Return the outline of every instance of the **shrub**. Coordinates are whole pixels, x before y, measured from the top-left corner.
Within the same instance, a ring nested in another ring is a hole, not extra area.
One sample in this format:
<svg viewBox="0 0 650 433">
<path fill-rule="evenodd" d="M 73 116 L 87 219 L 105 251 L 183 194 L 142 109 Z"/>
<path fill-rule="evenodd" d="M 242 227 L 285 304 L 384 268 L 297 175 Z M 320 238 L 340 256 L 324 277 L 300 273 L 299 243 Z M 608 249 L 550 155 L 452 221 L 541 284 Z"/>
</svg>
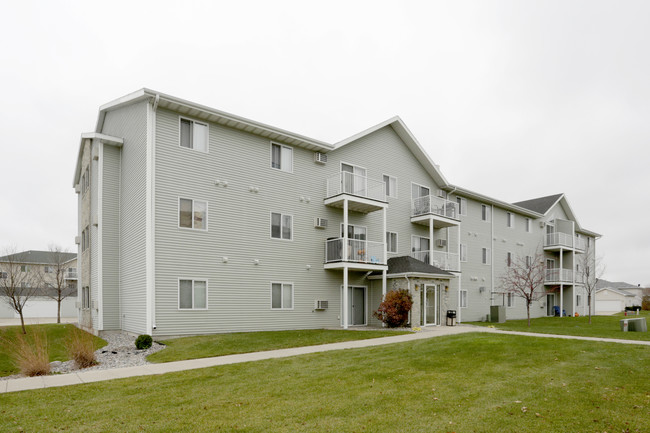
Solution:
<svg viewBox="0 0 650 433">
<path fill-rule="evenodd" d="M 50 366 L 48 350 L 47 337 L 45 331 L 34 328 L 30 337 L 18 332 L 12 340 L 4 339 L 4 342 L 10 350 L 11 355 L 16 366 L 25 376 L 36 376 L 45 375 L 50 372 Z"/>
<path fill-rule="evenodd" d="M 76 327 L 73 327 L 66 340 L 65 345 L 69 356 L 75 363 L 78 369 L 90 367 L 97 364 L 95 356 L 94 340 L 92 335 Z"/>
<path fill-rule="evenodd" d="M 642 301 L 642 309 L 645 310 L 650 310 L 650 295 L 645 295 L 647 296 L 643 296 Z"/>
<path fill-rule="evenodd" d="M 387 292 L 378 309 L 372 315 L 381 321 L 391 328 L 395 327 L 404 326 L 408 320 L 408 314 L 413 304 L 411 295 L 407 290 L 401 289 Z"/>
<path fill-rule="evenodd" d="M 152 337 L 150 335 L 144 334 L 143 335 L 139 335 L 135 341 L 135 345 L 137 349 L 142 350 L 147 349 L 151 347 L 153 343 Z"/>
</svg>

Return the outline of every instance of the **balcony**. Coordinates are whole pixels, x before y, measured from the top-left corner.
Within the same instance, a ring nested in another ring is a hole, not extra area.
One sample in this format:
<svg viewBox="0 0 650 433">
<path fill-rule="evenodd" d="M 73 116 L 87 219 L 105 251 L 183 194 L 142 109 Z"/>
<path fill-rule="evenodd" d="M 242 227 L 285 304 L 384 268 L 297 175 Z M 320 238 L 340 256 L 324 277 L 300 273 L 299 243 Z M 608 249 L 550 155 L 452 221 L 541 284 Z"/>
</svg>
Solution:
<svg viewBox="0 0 650 433">
<path fill-rule="evenodd" d="M 343 251 L 344 241 L 343 237 L 326 240 L 325 247 L 325 269 L 333 269 L 347 267 L 350 269 L 367 270 L 371 270 L 376 269 L 381 270 L 387 268 L 387 260 L 384 254 L 384 243 L 353 239 L 347 239 L 347 256 L 345 260 Z"/>
<path fill-rule="evenodd" d="M 412 199 L 411 214 L 411 222 L 429 226 L 430 221 L 433 221 L 434 227 L 441 228 L 460 225 L 457 203 L 435 196 L 430 195 Z"/>
<path fill-rule="evenodd" d="M 573 235 L 561 232 L 555 232 L 553 233 L 547 233 L 545 237 L 544 245 L 544 249 L 547 250 L 570 249 L 574 249 L 578 251 L 586 251 L 586 240 Z"/>
<path fill-rule="evenodd" d="M 547 269 L 545 277 L 545 284 L 573 283 L 573 271 L 569 269 L 552 268 L 554 269 Z"/>
<path fill-rule="evenodd" d="M 67 279 L 76 279 L 78 278 L 77 273 L 76 271 L 72 272 L 73 271 L 68 271 L 64 273 L 64 278 Z"/>
<path fill-rule="evenodd" d="M 337 208 L 343 208 L 344 199 L 348 200 L 348 210 L 364 213 L 370 213 L 387 207 L 384 182 L 347 172 L 341 172 L 327 179 L 327 195 L 323 204 Z"/>
<path fill-rule="evenodd" d="M 459 254 L 436 251 L 431 252 L 427 251 L 415 251 L 411 253 L 411 257 L 412 257 L 425 263 L 429 264 L 429 257 L 432 256 L 432 265 L 446 271 L 460 271 L 460 267 Z"/>
</svg>

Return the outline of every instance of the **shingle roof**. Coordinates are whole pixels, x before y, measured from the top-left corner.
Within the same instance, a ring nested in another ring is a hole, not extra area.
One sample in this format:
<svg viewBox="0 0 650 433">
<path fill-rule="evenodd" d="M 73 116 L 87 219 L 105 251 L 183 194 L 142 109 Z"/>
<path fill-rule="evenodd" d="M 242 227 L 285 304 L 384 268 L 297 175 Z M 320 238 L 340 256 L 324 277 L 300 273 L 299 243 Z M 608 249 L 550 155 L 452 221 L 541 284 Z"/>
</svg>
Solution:
<svg viewBox="0 0 650 433">
<path fill-rule="evenodd" d="M 48 251 L 28 250 L 28 251 L 21 252 L 0 257 L 0 262 L 4 262 L 11 261 L 15 263 L 49 264 L 54 264 L 55 261 L 54 256 L 55 253 Z M 75 259 L 77 255 L 74 253 L 60 252 L 64 264 L 69 261 Z"/>
<path fill-rule="evenodd" d="M 538 213 L 545 214 L 564 194 L 556 194 L 552 195 L 538 198 L 513 203 L 514 205 L 525 208 Z"/>
<path fill-rule="evenodd" d="M 409 256 L 401 256 L 397 257 L 389 258 L 387 262 L 388 267 L 387 274 L 403 274 L 408 273 L 431 274 L 442 276 L 453 276 L 453 274 L 434 266 L 428 264 Z M 374 273 L 377 275 L 381 275 L 380 271 L 379 273 Z"/>
</svg>

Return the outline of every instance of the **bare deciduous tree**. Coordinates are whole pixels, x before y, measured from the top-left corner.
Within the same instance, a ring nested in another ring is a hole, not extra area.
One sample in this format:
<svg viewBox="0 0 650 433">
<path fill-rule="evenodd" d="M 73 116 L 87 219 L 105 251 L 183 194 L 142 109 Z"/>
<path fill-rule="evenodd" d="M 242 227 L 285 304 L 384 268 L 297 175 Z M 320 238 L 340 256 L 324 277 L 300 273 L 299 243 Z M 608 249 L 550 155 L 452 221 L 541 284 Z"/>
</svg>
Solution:
<svg viewBox="0 0 650 433">
<path fill-rule="evenodd" d="M 71 266 L 67 251 L 63 250 L 60 245 L 51 244 L 49 247 L 49 260 L 50 265 L 48 267 L 50 272 L 42 274 L 43 278 L 42 285 L 46 289 L 45 293 L 49 298 L 57 302 L 57 323 L 61 323 L 61 302 L 72 295 L 76 290 L 76 286 L 72 286 L 67 279 Z"/>
<path fill-rule="evenodd" d="M 544 287 L 545 274 L 546 268 L 543 255 L 537 250 L 533 256 L 515 256 L 500 279 L 501 285 L 504 291 L 512 294 L 523 299 L 526 303 L 528 326 L 531 327 L 530 308 L 531 304 L 539 299 L 546 294 Z"/>
<path fill-rule="evenodd" d="M 595 297 L 595 292 L 597 288 L 597 284 L 604 272 L 604 266 L 600 257 L 595 257 L 595 255 L 592 247 L 588 246 L 585 251 L 585 253 L 580 255 L 578 259 L 578 266 L 579 266 L 576 277 L 578 281 L 583 283 L 585 291 L 587 295 L 587 300 L 589 320 L 589 324 L 593 323 L 591 318 L 593 308 L 592 301 Z"/>
<path fill-rule="evenodd" d="M 31 267 L 26 262 L 26 257 L 24 253 L 18 253 L 15 247 L 7 247 L 4 251 L 4 256 L 0 262 L 0 296 L 4 302 L 12 308 L 20 317 L 23 334 L 26 334 L 23 312 L 26 304 L 32 296 L 36 293 L 38 284 L 40 280 L 38 267 Z"/>
</svg>

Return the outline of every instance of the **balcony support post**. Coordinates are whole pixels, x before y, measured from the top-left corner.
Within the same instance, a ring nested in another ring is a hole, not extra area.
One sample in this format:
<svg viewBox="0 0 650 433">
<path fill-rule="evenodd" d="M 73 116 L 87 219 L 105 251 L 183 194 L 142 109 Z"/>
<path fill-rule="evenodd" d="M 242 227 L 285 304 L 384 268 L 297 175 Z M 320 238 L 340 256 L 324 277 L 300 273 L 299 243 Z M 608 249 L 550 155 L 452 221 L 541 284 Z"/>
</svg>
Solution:
<svg viewBox="0 0 650 433">
<path fill-rule="evenodd" d="M 343 244 L 342 251 L 343 255 L 342 260 L 346 262 L 349 258 L 348 251 L 348 200 L 349 199 L 345 198 L 343 204 Z"/>
<path fill-rule="evenodd" d="M 342 302 L 343 308 L 343 328 L 348 330 L 348 311 L 349 307 L 348 302 L 348 268 L 346 264 L 343 270 L 343 298 Z"/>
<path fill-rule="evenodd" d="M 434 224 L 433 217 L 429 217 L 429 231 L 430 237 L 429 235 L 430 240 L 429 253 L 429 265 L 433 265 L 433 256 L 434 236 Z"/>
<path fill-rule="evenodd" d="M 383 231 L 384 235 L 383 252 L 383 260 L 381 263 L 387 263 L 387 244 L 388 240 L 387 235 L 387 208 L 383 208 Z M 382 302 L 386 294 L 387 278 L 387 271 L 384 269 L 382 272 Z"/>
</svg>

